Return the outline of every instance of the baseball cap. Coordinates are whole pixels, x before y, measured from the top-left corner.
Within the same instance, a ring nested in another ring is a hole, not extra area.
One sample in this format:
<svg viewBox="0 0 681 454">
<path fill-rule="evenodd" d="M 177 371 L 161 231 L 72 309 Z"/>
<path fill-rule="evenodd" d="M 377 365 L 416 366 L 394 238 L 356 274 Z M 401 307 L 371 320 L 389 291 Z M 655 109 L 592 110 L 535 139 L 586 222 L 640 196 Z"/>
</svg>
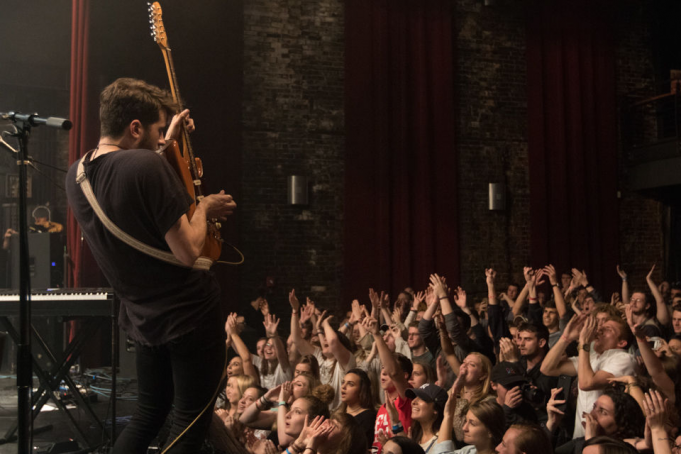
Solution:
<svg viewBox="0 0 681 454">
<path fill-rule="evenodd" d="M 436 385 L 430 383 L 426 383 L 420 387 L 407 389 L 406 393 L 406 397 L 413 400 L 417 397 L 427 402 L 433 402 L 438 410 L 442 412 L 448 399 L 448 394 L 444 389 Z"/>
<path fill-rule="evenodd" d="M 490 380 L 505 387 L 514 384 L 526 383 L 527 379 L 525 378 L 522 366 L 517 362 L 510 362 L 504 361 L 496 364 L 491 371 Z"/>
</svg>

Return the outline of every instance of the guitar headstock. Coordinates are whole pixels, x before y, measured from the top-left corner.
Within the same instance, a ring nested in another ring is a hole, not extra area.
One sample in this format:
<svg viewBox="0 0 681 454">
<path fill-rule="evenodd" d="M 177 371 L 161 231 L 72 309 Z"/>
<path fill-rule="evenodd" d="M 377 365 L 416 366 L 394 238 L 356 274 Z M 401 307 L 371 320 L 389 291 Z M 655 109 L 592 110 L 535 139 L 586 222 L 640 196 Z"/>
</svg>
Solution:
<svg viewBox="0 0 681 454">
<path fill-rule="evenodd" d="M 162 9 L 158 1 L 152 3 L 148 3 L 149 19 L 151 35 L 156 43 L 163 49 L 168 48 L 168 42 L 162 18 Z"/>
</svg>

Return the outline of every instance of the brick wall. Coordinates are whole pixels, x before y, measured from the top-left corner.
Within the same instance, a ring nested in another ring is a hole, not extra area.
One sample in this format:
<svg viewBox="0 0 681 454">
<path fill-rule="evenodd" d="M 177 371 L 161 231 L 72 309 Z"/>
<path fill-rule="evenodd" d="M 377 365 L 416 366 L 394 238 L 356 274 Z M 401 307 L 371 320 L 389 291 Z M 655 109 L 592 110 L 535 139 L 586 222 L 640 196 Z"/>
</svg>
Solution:
<svg viewBox="0 0 681 454">
<path fill-rule="evenodd" d="M 485 7 L 480 0 L 456 0 L 455 27 L 457 113 L 456 138 L 459 163 L 460 242 L 461 248 L 461 285 L 474 294 L 486 294 L 484 268 L 492 266 L 498 271 L 497 281 L 499 289 L 513 281 L 522 282 L 522 267 L 529 262 L 529 186 L 527 136 L 527 88 L 525 45 L 525 25 L 523 8 L 503 6 Z M 504 183 L 507 190 L 507 205 L 505 211 L 488 211 L 488 183 Z"/>
<path fill-rule="evenodd" d="M 620 157 L 619 165 L 620 185 L 620 250 L 622 266 L 629 275 L 631 288 L 646 288 L 645 277 L 653 264 L 658 263 L 654 277 L 659 283 L 664 272 L 661 266 L 663 255 L 663 236 L 662 215 L 664 208 L 660 203 L 632 192 L 628 188 L 626 163 L 627 157 L 622 143 L 619 143 Z M 625 96 L 633 92 L 640 98 L 656 95 L 651 47 L 650 24 L 651 6 L 638 2 L 629 2 L 620 7 L 616 16 L 617 32 L 617 92 L 621 103 L 625 103 Z"/>
<path fill-rule="evenodd" d="M 343 5 L 340 0 L 252 0 L 244 3 L 243 179 L 240 206 L 242 247 L 247 259 L 242 271 L 241 293 L 243 301 L 249 301 L 265 284 L 266 277 L 273 277 L 277 285 L 268 291 L 270 304 L 276 307 L 287 307 L 287 292 L 295 286 L 301 296 L 309 296 L 325 307 L 336 305 L 341 291 L 342 269 L 343 177 L 344 147 L 343 72 L 344 50 Z M 287 175 L 303 175 L 309 177 L 309 205 L 303 207 L 287 205 Z"/>
<path fill-rule="evenodd" d="M 343 139 L 343 6 L 341 0 L 303 1 L 258 0 L 245 3 L 243 196 L 240 204 L 243 243 L 247 259 L 242 275 L 242 300 L 248 300 L 270 275 L 277 280 L 270 299 L 273 304 L 285 304 L 286 291 L 294 286 L 326 306 L 337 304 L 342 283 Z M 455 0 L 456 103 L 458 123 L 454 125 L 459 165 L 461 284 L 473 295 L 486 293 L 483 268 L 493 266 L 498 271 L 499 290 L 511 281 L 522 282 L 522 267 L 529 262 L 530 243 L 525 10 L 515 2 L 501 2 L 486 8 L 480 0 Z M 650 264 L 661 257 L 662 241 L 659 204 L 628 192 L 623 183 L 620 226 L 622 264 L 632 276 L 634 285 L 642 281 Z M 620 96 L 635 89 L 652 88 L 653 73 L 646 13 L 635 1 L 617 8 L 617 91 Z M 301 174 L 310 177 L 310 205 L 302 208 L 286 205 L 286 175 Z M 506 183 L 507 210 L 499 212 L 488 211 L 488 186 L 490 182 Z M 322 291 L 312 291 L 312 285 L 326 288 Z M 627 178 L 623 164 L 619 166 L 623 178 Z"/>
</svg>

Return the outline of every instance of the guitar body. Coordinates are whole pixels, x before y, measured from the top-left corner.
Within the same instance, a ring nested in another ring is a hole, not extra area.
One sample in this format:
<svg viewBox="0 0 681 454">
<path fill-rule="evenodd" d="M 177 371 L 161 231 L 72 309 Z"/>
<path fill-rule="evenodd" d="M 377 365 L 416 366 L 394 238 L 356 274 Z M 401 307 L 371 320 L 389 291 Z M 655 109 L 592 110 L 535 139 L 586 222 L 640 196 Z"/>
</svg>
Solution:
<svg viewBox="0 0 681 454">
<path fill-rule="evenodd" d="M 191 220 L 196 209 L 196 194 L 194 182 L 190 166 L 181 151 L 177 141 L 173 140 L 168 140 L 163 148 L 158 152 L 166 158 L 166 159 L 179 176 L 187 192 L 194 201 L 187 212 L 187 217 Z M 219 259 L 222 251 L 222 242 L 220 230 L 220 224 L 215 220 L 208 220 L 207 233 L 201 256 L 207 257 L 215 262 Z"/>
<path fill-rule="evenodd" d="M 186 213 L 190 221 L 196 209 L 196 204 L 201 202 L 203 197 L 202 193 L 201 178 L 203 174 L 203 167 L 200 159 L 195 157 L 186 130 L 182 131 L 182 147 L 176 140 L 168 140 L 166 144 L 159 152 L 165 156 L 171 166 L 176 171 L 188 193 L 194 202 Z M 163 53 L 169 78 L 172 94 L 175 101 L 180 104 L 179 90 L 165 30 L 162 19 L 162 11 L 158 2 L 154 2 L 149 9 L 152 26 L 152 34 Z M 207 219 L 207 233 L 201 256 L 210 258 L 214 262 L 219 259 L 222 251 L 222 241 L 220 231 L 220 225 L 217 219 Z"/>
</svg>

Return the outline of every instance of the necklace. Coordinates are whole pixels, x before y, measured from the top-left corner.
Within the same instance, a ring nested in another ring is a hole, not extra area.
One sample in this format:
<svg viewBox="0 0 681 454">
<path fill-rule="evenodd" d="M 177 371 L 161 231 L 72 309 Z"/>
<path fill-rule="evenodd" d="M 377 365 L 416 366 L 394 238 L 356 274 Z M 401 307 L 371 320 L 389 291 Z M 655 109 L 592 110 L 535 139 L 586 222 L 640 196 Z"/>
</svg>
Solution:
<svg viewBox="0 0 681 454">
<path fill-rule="evenodd" d="M 99 143 L 95 149 L 90 159 L 90 161 L 94 159 L 97 154 L 98 151 L 101 146 L 109 146 L 116 147 L 120 149 L 124 149 L 118 144 L 110 143 Z"/>
</svg>

